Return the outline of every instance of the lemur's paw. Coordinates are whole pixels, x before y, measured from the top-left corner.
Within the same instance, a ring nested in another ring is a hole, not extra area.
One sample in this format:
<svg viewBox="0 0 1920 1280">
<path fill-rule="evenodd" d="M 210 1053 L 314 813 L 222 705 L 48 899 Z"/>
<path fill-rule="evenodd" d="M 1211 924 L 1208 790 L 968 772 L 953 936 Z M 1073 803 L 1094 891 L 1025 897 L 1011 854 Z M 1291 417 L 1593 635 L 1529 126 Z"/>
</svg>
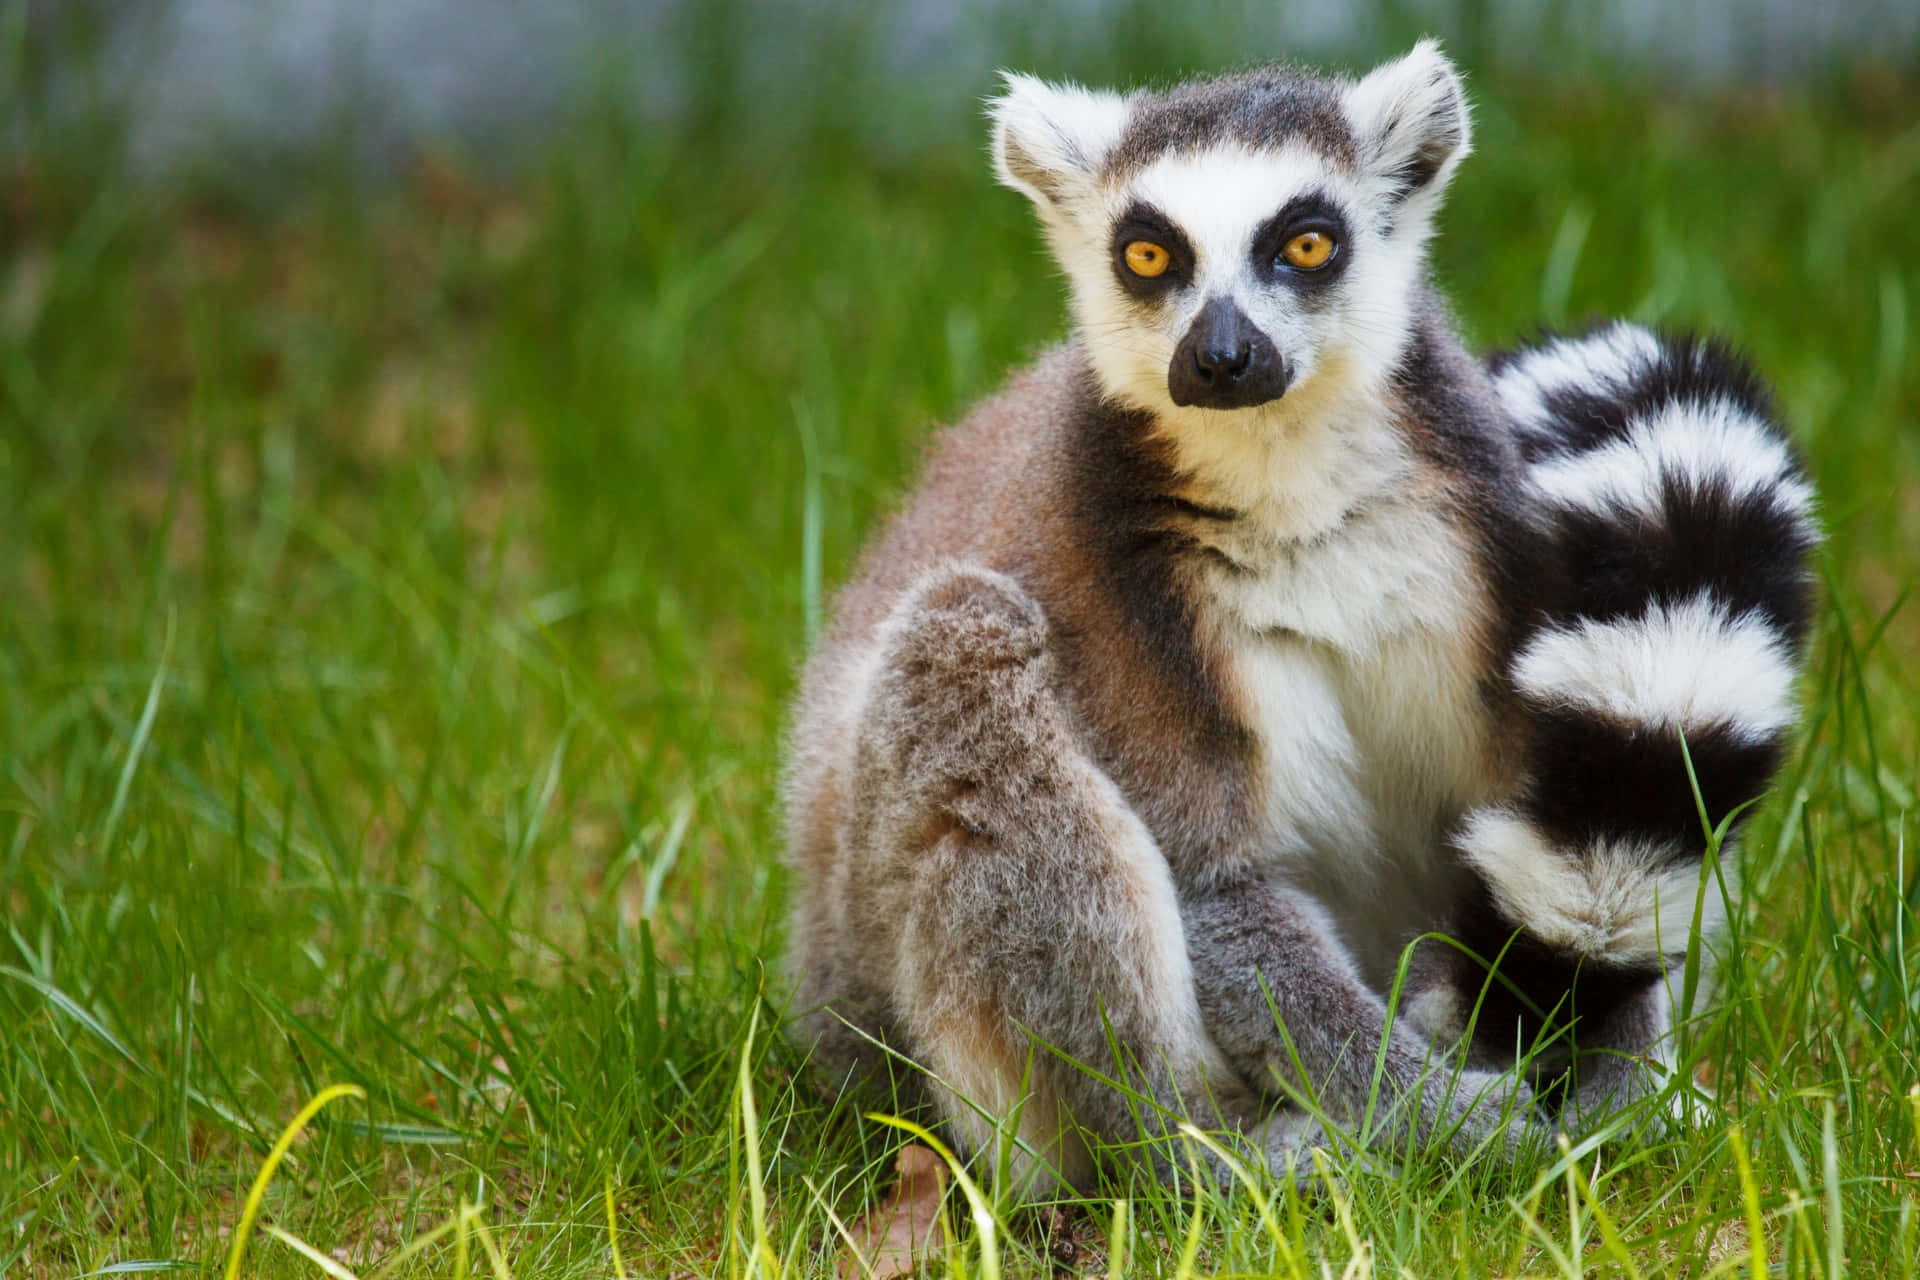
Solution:
<svg viewBox="0 0 1920 1280">
<path fill-rule="evenodd" d="M 1584 1054 L 1579 1065 L 1580 1080 L 1559 1115 L 1559 1127 L 1573 1137 L 1582 1138 L 1610 1129 L 1615 1136 L 1643 1143 L 1654 1143 L 1673 1137 L 1699 1124 L 1712 1102 L 1711 1091 L 1694 1081 L 1674 1077 L 1663 1064 L 1652 1058 L 1613 1052 Z"/>
<path fill-rule="evenodd" d="M 1453 972 L 1436 969 L 1430 979 L 1417 984 L 1410 979 L 1400 1005 L 1399 1016 L 1405 1025 L 1421 1034 L 1436 1047 L 1446 1050 L 1465 1041 L 1471 1012 L 1461 994 L 1462 982 L 1457 980 Z M 1416 965 L 1432 948 L 1428 948 L 1416 955 Z"/>
<path fill-rule="evenodd" d="M 1270 1111 L 1247 1135 L 1264 1155 L 1268 1171 L 1275 1179 L 1290 1183 L 1301 1195 L 1310 1192 L 1317 1182 L 1315 1151 L 1331 1153 L 1333 1144 L 1326 1129 L 1317 1119 L 1292 1106 L 1283 1104 Z M 1322 1167 L 1331 1168 L 1323 1160 Z"/>
<path fill-rule="evenodd" d="M 1459 1153 L 1476 1155 L 1484 1151 L 1509 1161 L 1543 1147 L 1550 1141 L 1551 1131 L 1536 1103 L 1535 1091 L 1528 1081 L 1512 1071 L 1466 1069 L 1449 1082 L 1454 1125 L 1447 1143 Z"/>
</svg>

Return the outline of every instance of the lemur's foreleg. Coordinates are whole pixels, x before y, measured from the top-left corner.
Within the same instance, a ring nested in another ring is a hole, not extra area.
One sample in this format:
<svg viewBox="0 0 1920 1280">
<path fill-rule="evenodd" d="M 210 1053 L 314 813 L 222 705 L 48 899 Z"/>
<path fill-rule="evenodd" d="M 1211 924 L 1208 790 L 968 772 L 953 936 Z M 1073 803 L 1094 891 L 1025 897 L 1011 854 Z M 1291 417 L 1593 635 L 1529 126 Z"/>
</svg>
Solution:
<svg viewBox="0 0 1920 1280">
<path fill-rule="evenodd" d="M 1186 917 L 1203 1014 L 1215 1041 L 1243 1075 L 1285 1096 L 1307 1099 L 1342 1127 L 1397 1146 L 1412 1136 L 1420 1145 L 1444 1144 L 1461 1155 L 1510 1155 L 1529 1139 L 1531 1089 L 1511 1072 L 1459 1069 L 1447 1052 L 1438 1050 L 1407 1020 L 1390 1019 L 1387 1002 L 1361 979 L 1323 910 L 1311 898 L 1275 879 L 1251 879 L 1187 901 Z"/>
</svg>

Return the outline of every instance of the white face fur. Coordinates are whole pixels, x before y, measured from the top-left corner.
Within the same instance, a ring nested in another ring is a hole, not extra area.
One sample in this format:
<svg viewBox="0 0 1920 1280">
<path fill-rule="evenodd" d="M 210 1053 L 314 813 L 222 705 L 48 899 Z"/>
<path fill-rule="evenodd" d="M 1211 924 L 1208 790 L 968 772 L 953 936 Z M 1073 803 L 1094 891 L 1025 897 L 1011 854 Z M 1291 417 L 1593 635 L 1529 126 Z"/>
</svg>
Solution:
<svg viewBox="0 0 1920 1280">
<path fill-rule="evenodd" d="M 1069 278 L 1080 336 L 1107 395 L 1154 415 L 1177 434 L 1245 427 L 1278 434 L 1306 415 L 1320 415 L 1357 393 L 1373 400 L 1404 349 L 1434 212 L 1453 169 L 1469 149 L 1467 107 L 1458 76 L 1429 41 L 1357 82 L 1304 82 L 1336 104 L 1341 137 L 1268 128 L 1255 144 L 1233 128 L 1168 129 L 1164 147 L 1155 143 L 1157 97 L 1121 96 L 1009 74 L 1006 93 L 994 102 L 996 171 L 1036 204 L 1058 262 Z M 1260 387 L 1226 408 L 1193 399 L 1191 362 L 1212 336 L 1218 355 L 1249 339 L 1255 365 L 1274 363 Z M 1330 236 L 1334 251 L 1323 265 L 1308 270 L 1287 261 L 1284 246 L 1298 233 Z M 1171 259 L 1148 279 L 1131 271 L 1125 247 L 1140 240 L 1165 247 Z M 1124 144 L 1128 163 L 1109 163 Z M 1233 317 L 1221 348 L 1222 317 Z"/>
</svg>

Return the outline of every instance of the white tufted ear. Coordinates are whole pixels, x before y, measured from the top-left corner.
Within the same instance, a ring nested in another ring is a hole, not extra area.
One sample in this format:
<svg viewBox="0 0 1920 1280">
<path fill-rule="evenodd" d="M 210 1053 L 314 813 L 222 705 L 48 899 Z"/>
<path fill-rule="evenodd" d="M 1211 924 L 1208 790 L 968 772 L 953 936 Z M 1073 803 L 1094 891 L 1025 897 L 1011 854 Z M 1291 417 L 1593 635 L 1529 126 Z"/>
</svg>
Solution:
<svg viewBox="0 0 1920 1280">
<path fill-rule="evenodd" d="M 1456 165 L 1471 151 L 1469 109 L 1461 79 L 1435 40 L 1422 41 L 1405 57 L 1380 66 L 1346 91 L 1342 105 L 1355 132 L 1364 168 L 1389 179 L 1401 199 L 1428 190 L 1436 195 L 1443 190 Z"/>
<path fill-rule="evenodd" d="M 988 103 L 993 120 L 993 158 L 996 175 L 1003 184 L 1024 193 L 1046 212 L 1084 189 L 1122 133 L 1129 109 L 1125 98 L 1110 92 L 1088 90 L 1073 84 L 1052 84 L 1022 73 L 1002 72 L 1006 90 Z"/>
</svg>

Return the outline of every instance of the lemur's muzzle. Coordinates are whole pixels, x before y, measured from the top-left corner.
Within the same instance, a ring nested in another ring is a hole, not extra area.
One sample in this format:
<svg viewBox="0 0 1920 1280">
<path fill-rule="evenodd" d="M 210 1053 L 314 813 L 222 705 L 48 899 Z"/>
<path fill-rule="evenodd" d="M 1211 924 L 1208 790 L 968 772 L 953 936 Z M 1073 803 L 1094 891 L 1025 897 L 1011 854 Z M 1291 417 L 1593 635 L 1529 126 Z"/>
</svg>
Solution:
<svg viewBox="0 0 1920 1280">
<path fill-rule="evenodd" d="M 1168 391 L 1175 405 L 1223 409 L 1252 407 L 1279 398 L 1289 386 L 1290 372 L 1282 355 L 1230 298 L 1217 297 L 1208 301 L 1176 348 L 1168 372 Z"/>
</svg>

